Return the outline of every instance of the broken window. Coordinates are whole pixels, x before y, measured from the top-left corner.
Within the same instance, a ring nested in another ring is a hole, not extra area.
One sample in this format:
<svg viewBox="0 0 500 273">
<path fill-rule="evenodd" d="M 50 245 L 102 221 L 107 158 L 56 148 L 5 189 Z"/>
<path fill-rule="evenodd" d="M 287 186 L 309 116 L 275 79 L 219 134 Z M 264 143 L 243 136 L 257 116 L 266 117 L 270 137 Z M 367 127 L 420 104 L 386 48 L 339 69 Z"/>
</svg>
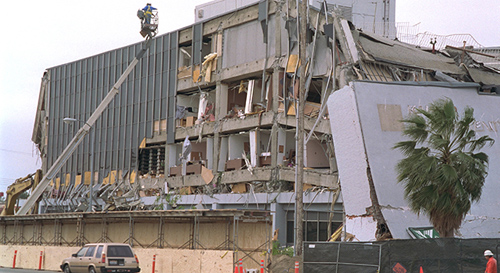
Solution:
<svg viewBox="0 0 500 273">
<path fill-rule="evenodd" d="M 268 76 L 263 85 L 262 79 L 247 79 L 239 81 L 240 82 L 230 84 L 228 88 L 228 97 L 227 106 L 228 110 L 227 117 L 233 118 L 234 117 L 243 117 L 244 115 L 253 114 L 265 111 L 269 108 L 268 104 L 270 93 L 270 81 Z"/>
<path fill-rule="evenodd" d="M 281 78 L 280 82 L 280 102 L 278 111 L 282 112 L 286 110 L 286 114 L 294 116 L 296 113 L 296 109 L 295 102 L 298 97 L 299 83 L 299 79 L 292 74 L 286 73 L 283 78 Z M 304 112 L 305 115 L 311 118 L 315 118 L 319 115 L 321 108 L 321 104 L 326 92 L 326 88 L 325 81 L 321 78 L 313 78 L 309 87 L 309 90 L 307 94 Z M 283 94 L 283 90 L 286 90 L 283 99 L 281 96 Z M 282 86 L 284 82 L 285 86 Z"/>
<path fill-rule="evenodd" d="M 157 177 L 164 174 L 165 166 L 165 147 L 162 145 L 152 145 L 150 146 L 146 145 L 146 147 L 139 149 L 139 175 L 148 175 L 152 177 Z"/>
<path fill-rule="evenodd" d="M 194 83 L 203 80 L 209 82 L 212 80 L 211 73 L 215 70 L 216 66 L 217 49 L 215 43 L 212 43 L 212 36 L 203 36 L 200 46 L 197 42 L 193 47 L 192 41 L 187 42 L 179 45 L 178 79 L 192 78 Z"/>
<path fill-rule="evenodd" d="M 215 121 L 215 91 L 212 89 L 205 89 L 200 92 L 196 91 L 196 92 L 181 94 L 177 94 L 176 124 L 176 127 L 189 127 L 200 123 L 205 121 L 209 122 L 211 121 Z"/>
<path fill-rule="evenodd" d="M 208 152 L 209 150 L 213 149 L 213 144 L 206 141 L 199 142 L 193 141 L 189 141 L 190 149 L 186 152 L 183 148 L 184 142 L 180 142 L 167 146 L 169 146 L 169 153 L 172 157 L 169 161 L 169 176 L 181 176 L 183 173 L 183 162 L 185 159 L 186 165 L 185 175 L 197 174 L 201 174 L 202 166 L 207 168 L 211 159 Z"/>
</svg>

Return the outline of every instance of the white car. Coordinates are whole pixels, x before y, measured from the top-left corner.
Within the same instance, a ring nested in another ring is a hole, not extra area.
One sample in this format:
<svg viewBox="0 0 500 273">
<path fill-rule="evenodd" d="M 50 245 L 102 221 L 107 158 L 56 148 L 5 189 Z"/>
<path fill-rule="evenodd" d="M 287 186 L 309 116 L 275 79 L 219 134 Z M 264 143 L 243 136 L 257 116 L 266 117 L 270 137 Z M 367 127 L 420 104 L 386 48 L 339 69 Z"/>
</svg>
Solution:
<svg viewBox="0 0 500 273">
<path fill-rule="evenodd" d="M 65 273 L 88 273 L 127 272 L 140 272 L 139 262 L 130 245 L 117 243 L 95 243 L 93 244 L 87 244 L 69 258 L 63 260 L 60 266 L 61 270 Z"/>
</svg>

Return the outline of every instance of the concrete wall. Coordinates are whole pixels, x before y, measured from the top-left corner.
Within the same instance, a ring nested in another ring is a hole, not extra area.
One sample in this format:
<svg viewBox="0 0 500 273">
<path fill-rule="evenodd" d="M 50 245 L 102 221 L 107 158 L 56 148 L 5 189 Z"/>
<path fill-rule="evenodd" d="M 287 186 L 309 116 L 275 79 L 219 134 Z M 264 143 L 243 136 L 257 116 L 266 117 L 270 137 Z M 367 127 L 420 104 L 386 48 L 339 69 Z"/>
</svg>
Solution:
<svg viewBox="0 0 500 273">
<path fill-rule="evenodd" d="M 473 107 L 476 120 L 474 127 L 478 138 L 487 134 L 497 142 L 492 146 L 487 146 L 482 149 L 489 157 L 489 166 L 480 201 L 473 203 L 471 209 L 465 218 L 457 236 L 464 238 L 498 238 L 500 220 L 499 202 L 500 153 L 498 120 L 500 116 L 500 95 L 477 94 L 478 85 L 469 83 L 419 82 L 409 83 L 389 83 L 355 82 L 349 86 L 337 91 L 330 96 L 328 103 L 338 167 L 346 216 L 346 230 L 360 240 L 374 240 L 376 224 L 365 212 L 371 206 L 367 173 L 368 161 L 375 191 L 384 217 L 394 238 L 403 239 L 410 239 L 406 228 L 411 227 L 431 227 L 426 215 L 418 215 L 413 212 L 404 197 L 404 185 L 397 183 L 396 163 L 404 157 L 401 151 L 391 148 L 399 141 L 408 140 L 401 132 L 399 121 L 404 118 L 416 108 L 426 108 L 436 99 L 451 98 L 461 118 L 466 106 Z"/>
<path fill-rule="evenodd" d="M 155 272 L 167 273 L 182 272 L 219 272 L 223 273 L 232 272 L 233 268 L 233 255 L 232 251 L 207 250 L 151 249 L 139 249 L 135 248 L 134 250 L 139 260 L 139 264 L 141 268 L 141 272 L 152 272 L 152 265 L 153 255 L 156 255 Z M 34 246 L 4 245 L 0 245 L 0 266 L 8 268 L 13 267 L 14 255 L 15 250 L 17 250 L 16 263 L 16 268 L 35 269 L 39 269 L 40 251 L 43 251 L 42 270 L 60 270 L 59 265 L 63 259 L 78 251 L 79 247 Z"/>
</svg>

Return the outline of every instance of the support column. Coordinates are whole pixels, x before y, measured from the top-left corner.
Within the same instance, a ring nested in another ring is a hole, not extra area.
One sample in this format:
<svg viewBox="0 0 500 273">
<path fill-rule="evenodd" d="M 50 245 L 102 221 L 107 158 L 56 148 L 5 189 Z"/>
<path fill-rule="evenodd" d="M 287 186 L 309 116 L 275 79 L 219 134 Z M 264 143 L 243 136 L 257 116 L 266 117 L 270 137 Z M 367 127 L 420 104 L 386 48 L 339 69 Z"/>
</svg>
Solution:
<svg viewBox="0 0 500 273">
<path fill-rule="evenodd" d="M 214 134 L 213 145 L 213 157 L 212 161 L 213 161 L 212 167 L 212 171 L 214 174 L 218 173 L 219 160 L 220 152 L 220 146 L 221 142 L 220 133 L 216 131 Z"/>
<path fill-rule="evenodd" d="M 300 21 L 299 26 L 300 31 L 299 40 L 300 73 L 299 90 L 299 94 L 297 103 L 298 107 L 297 116 L 297 141 L 296 164 L 296 170 L 295 193 L 296 193 L 295 208 L 296 215 L 295 220 L 296 228 L 294 248 L 295 256 L 301 256 L 303 249 L 303 243 L 304 225 L 303 221 L 304 217 L 303 206 L 303 187 L 304 169 L 303 171 L 304 163 L 304 110 L 306 83 L 306 47 L 307 19 L 308 15 L 307 8 L 308 3 L 305 1 L 301 1 L 299 8 L 299 16 Z"/>
<path fill-rule="evenodd" d="M 224 84 L 219 80 L 216 85 L 215 116 L 217 124 L 214 129 L 213 152 L 213 162 L 212 169 L 213 173 L 217 173 L 218 169 L 220 152 L 220 126 L 218 126 L 220 120 L 226 116 L 228 111 L 227 107 L 228 95 L 228 85 Z"/>
<path fill-rule="evenodd" d="M 176 144 L 168 144 L 166 145 L 165 156 L 165 175 L 167 178 L 170 174 L 170 167 L 175 166 L 177 162 L 177 148 Z M 168 189 L 165 189 L 165 192 L 168 192 Z"/>
<path fill-rule="evenodd" d="M 280 72 L 283 71 L 279 65 L 276 65 L 273 70 L 272 81 L 272 89 L 271 100 L 272 98 L 271 110 L 275 113 L 273 123 L 271 134 L 271 166 L 276 168 L 278 159 L 277 157 L 278 153 L 278 132 L 277 115 L 279 106 Z M 275 16 L 275 55 L 275 59 L 279 60 L 281 57 L 281 5 L 277 4 Z"/>
<path fill-rule="evenodd" d="M 286 213 L 283 209 L 283 205 L 276 203 L 271 203 L 270 210 L 271 208 L 272 224 L 272 232 L 274 232 L 278 229 L 278 240 L 281 246 L 286 245 L 286 228 L 287 222 Z"/>
</svg>

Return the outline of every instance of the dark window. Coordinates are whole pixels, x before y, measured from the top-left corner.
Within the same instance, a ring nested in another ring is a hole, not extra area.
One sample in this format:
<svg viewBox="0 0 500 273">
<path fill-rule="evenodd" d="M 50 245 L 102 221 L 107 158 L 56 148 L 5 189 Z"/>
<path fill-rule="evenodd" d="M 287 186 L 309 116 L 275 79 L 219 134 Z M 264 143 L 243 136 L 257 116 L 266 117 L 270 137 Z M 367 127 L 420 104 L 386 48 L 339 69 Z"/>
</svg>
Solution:
<svg viewBox="0 0 500 273">
<path fill-rule="evenodd" d="M 304 217 L 304 240 L 309 241 L 327 241 L 329 237 L 328 231 L 329 213 L 325 212 L 306 211 Z M 287 211 L 286 244 L 289 246 L 293 245 L 294 241 L 294 211 Z M 336 211 L 332 220 L 331 225 L 331 233 L 335 232 L 342 223 L 343 212 L 339 211 Z"/>
<path fill-rule="evenodd" d="M 101 244 L 99 247 L 98 245 L 97 251 L 95 256 L 96 258 L 100 258 L 102 254 L 103 247 Z"/>
<path fill-rule="evenodd" d="M 294 236 L 295 232 L 294 227 L 294 221 L 287 221 L 287 236 L 286 242 L 289 243 L 293 244 L 294 240 Z"/>
<path fill-rule="evenodd" d="M 318 241 L 318 222 L 315 222 L 309 221 L 304 223 L 306 226 L 306 240 L 309 241 Z"/>
<path fill-rule="evenodd" d="M 130 247 L 128 246 L 121 246 L 111 245 L 109 246 L 108 247 L 107 256 L 110 257 L 134 257 L 133 253 Z"/>
<path fill-rule="evenodd" d="M 96 246 L 90 246 L 87 251 L 85 255 L 85 257 L 92 257 L 96 248 Z"/>
</svg>

